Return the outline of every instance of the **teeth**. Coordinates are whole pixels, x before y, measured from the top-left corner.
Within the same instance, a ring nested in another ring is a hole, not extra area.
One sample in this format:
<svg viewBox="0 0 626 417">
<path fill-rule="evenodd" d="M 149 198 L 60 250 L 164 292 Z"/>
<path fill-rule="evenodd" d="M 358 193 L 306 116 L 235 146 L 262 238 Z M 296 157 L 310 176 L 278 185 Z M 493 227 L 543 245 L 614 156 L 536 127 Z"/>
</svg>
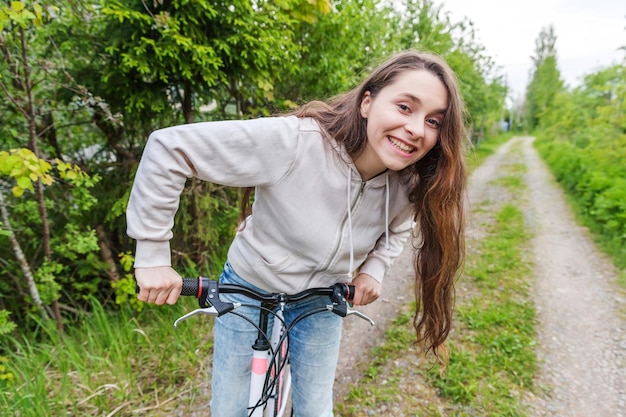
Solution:
<svg viewBox="0 0 626 417">
<path fill-rule="evenodd" d="M 415 147 L 409 146 L 404 143 L 397 140 L 389 137 L 388 140 L 397 148 L 405 152 L 410 153 L 414 152 L 416 149 Z"/>
</svg>

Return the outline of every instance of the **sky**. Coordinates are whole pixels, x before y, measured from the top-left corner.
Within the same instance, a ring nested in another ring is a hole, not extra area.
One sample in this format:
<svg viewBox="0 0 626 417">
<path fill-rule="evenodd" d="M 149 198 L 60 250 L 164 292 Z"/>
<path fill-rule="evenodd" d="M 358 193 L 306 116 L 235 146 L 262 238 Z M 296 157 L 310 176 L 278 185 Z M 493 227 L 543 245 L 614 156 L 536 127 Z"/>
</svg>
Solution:
<svg viewBox="0 0 626 417">
<path fill-rule="evenodd" d="M 557 61 L 562 78 L 570 88 L 581 84 L 583 76 L 614 64 L 623 63 L 624 52 L 618 49 L 626 45 L 626 0 L 440 0 L 435 2 L 443 5 L 442 12 L 449 13 L 452 22 L 460 22 L 465 16 L 473 22 L 477 34 L 478 42 L 486 48 L 486 52 L 501 69 L 500 73 L 506 74 L 507 81 L 512 90 L 511 99 L 516 101 L 523 96 L 527 84 L 529 71 L 534 67 L 530 57 L 534 55 L 535 41 L 543 28 L 553 24 L 556 38 Z"/>
</svg>

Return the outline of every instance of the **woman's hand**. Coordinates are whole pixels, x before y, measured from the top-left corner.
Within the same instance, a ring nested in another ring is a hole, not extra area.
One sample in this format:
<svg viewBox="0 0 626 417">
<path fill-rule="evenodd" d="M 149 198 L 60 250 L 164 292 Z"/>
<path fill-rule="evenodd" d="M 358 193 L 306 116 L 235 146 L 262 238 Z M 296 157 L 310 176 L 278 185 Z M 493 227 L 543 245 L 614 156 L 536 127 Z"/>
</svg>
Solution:
<svg viewBox="0 0 626 417">
<path fill-rule="evenodd" d="M 140 290 L 138 294 L 138 299 L 145 302 L 154 303 L 158 305 L 162 305 L 166 303 L 171 305 L 175 304 L 181 292 L 182 286 L 182 278 L 174 269 L 169 266 L 160 266 L 162 267 L 135 268 L 135 277 Z"/>
<path fill-rule="evenodd" d="M 353 279 L 352 283 L 355 287 L 355 295 L 353 301 L 352 301 L 354 305 L 366 305 L 371 303 L 378 299 L 381 294 L 382 286 L 379 282 L 369 275 L 362 273 Z"/>
</svg>

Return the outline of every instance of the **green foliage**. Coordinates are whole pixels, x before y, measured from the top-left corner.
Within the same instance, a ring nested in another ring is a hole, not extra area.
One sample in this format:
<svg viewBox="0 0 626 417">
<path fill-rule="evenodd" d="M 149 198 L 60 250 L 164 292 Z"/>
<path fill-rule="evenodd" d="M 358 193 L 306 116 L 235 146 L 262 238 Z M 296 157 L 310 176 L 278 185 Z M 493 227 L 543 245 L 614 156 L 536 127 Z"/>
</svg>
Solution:
<svg viewBox="0 0 626 417">
<path fill-rule="evenodd" d="M 88 80 L 88 88 L 104 98 L 118 111 L 129 116 L 135 114 L 150 118 L 167 113 L 177 113 L 174 108 L 178 108 L 183 121 L 190 122 L 204 116 L 199 111 L 202 105 L 214 106 L 219 118 L 228 116 L 228 107 L 232 105 L 237 116 L 266 113 L 266 103 L 274 101 L 274 84 L 294 71 L 294 65 L 300 46 L 294 37 L 294 32 L 301 23 L 313 21 L 316 13 L 329 10 L 330 3 L 323 1 L 286 0 L 279 3 L 262 1 L 254 4 L 242 0 L 225 3 L 218 3 L 205 0 L 186 3 L 174 2 L 156 2 L 149 5 L 128 1 L 102 1 L 103 8 L 96 14 L 95 27 L 99 50 L 94 50 L 92 64 L 102 70 L 102 78 Z"/>
<path fill-rule="evenodd" d="M 13 195 L 20 198 L 26 190 L 34 192 L 34 182 L 40 181 L 45 185 L 50 185 L 55 181 L 51 174 L 53 165 L 49 162 L 36 156 L 30 149 L 24 148 L 19 149 L 12 149 L 8 151 L 0 151 L 0 174 L 10 177 L 15 180 L 16 184 L 13 188 Z M 57 172 L 60 178 L 65 181 L 81 190 L 92 187 L 97 181 L 99 177 L 91 178 L 75 164 L 69 164 L 57 159 L 54 163 Z M 81 207 L 84 211 L 96 202 L 95 198 L 83 194 L 81 201 Z"/>
<path fill-rule="evenodd" d="M 38 180 L 47 185 L 52 184 L 53 179 L 49 173 L 52 167 L 50 163 L 37 157 L 30 149 L 23 148 L 21 149 L 13 149 L 8 151 L 0 151 L 0 174 L 8 176 L 14 179 L 16 183 L 12 190 L 15 197 L 21 197 L 26 189 L 34 192 L 33 182 Z"/>
<path fill-rule="evenodd" d="M 134 311 L 142 311 L 146 303 L 138 301 L 136 291 L 137 284 L 133 274 L 132 273 L 132 269 L 134 261 L 134 257 L 131 252 L 126 252 L 119 255 L 120 261 L 124 274 L 119 281 L 110 283 L 115 292 L 115 301 L 118 305 L 129 304 Z"/>
<path fill-rule="evenodd" d="M 193 36 L 202 36 L 200 25 L 211 26 L 210 19 L 215 18 L 220 12 L 209 2 L 203 1 L 186 4 L 172 3 L 169 9 L 162 5 L 154 4 L 154 10 L 147 10 L 135 2 L 105 1 L 100 15 L 104 22 L 104 29 L 112 36 L 104 50 L 106 54 L 117 59 L 118 69 L 109 68 L 103 79 L 104 83 L 117 82 L 114 77 L 132 74 L 154 84 L 160 84 L 164 87 L 169 83 L 171 78 L 178 76 L 182 79 L 190 80 L 197 78 L 210 87 L 215 85 L 220 75 L 217 71 L 222 63 L 215 50 L 227 47 L 217 41 L 215 46 L 210 44 L 210 38 L 206 37 L 199 42 Z M 137 100 L 131 94 L 127 109 L 141 109 L 147 102 Z"/>
<path fill-rule="evenodd" d="M 626 244 L 626 172 L 623 168 L 623 163 L 612 165 L 615 154 L 609 150 L 599 147 L 592 151 L 596 143 L 589 144 L 586 148 L 580 148 L 568 142 L 552 141 L 538 144 L 538 148 L 558 180 L 572 197 L 577 211 L 594 232 L 601 237 L 605 247 L 615 256 L 618 264 L 622 267 L 626 266 L 626 254 L 624 250 Z M 626 146 L 626 137 L 623 141 Z"/>
<path fill-rule="evenodd" d="M 323 99 L 337 95 L 355 86 L 360 80 L 364 69 L 374 61 L 393 50 L 392 35 L 389 30 L 390 22 L 380 16 L 392 15 L 392 9 L 372 0 L 353 1 L 349 0 L 334 1 L 332 10 L 325 9 L 314 12 L 315 19 L 304 22 L 295 29 L 295 37 L 300 40 L 300 47 L 289 76 L 275 80 L 276 107 L 290 109 L 298 104 L 314 99 Z M 368 22 L 367 28 L 358 22 Z"/>
<path fill-rule="evenodd" d="M 555 96 L 563 89 L 563 82 L 560 77 L 560 72 L 557 65 L 556 46 L 556 35 L 554 31 L 554 27 L 550 25 L 542 30 L 536 40 L 536 44 L 535 55 L 533 59 L 535 67 L 532 70 L 531 80 L 527 87 L 526 94 L 526 117 L 529 129 L 532 130 L 538 127 L 542 116 L 555 102 Z"/>
<path fill-rule="evenodd" d="M 4 6 L 0 7 L 0 31 L 1 31 L 12 23 L 17 25 L 22 28 L 26 28 L 31 24 L 37 27 L 43 25 L 44 11 L 41 5 L 37 3 L 32 4 L 32 11 L 28 9 L 25 2 L 17 1 L 11 1 L 10 6 Z"/>
<path fill-rule="evenodd" d="M 40 298 L 44 304 L 49 304 L 61 298 L 64 288 L 73 297 L 83 294 L 96 294 L 98 290 L 97 281 L 94 277 L 94 272 L 101 269 L 100 261 L 96 255 L 99 250 L 98 242 L 93 229 L 86 228 L 75 222 L 98 201 L 88 190 L 99 181 L 98 177 L 90 177 L 75 164 L 66 163 L 57 159 L 52 163 L 37 157 L 31 150 L 23 149 L 0 151 L 1 175 L 8 177 L 15 181 L 13 189 L 12 213 L 11 226 L 22 250 L 30 261 Z M 41 254 L 41 241 L 34 238 L 40 235 L 42 221 L 38 207 L 33 195 L 35 181 L 39 181 L 47 187 L 48 193 L 59 203 L 53 204 L 51 199 L 45 201 L 48 216 L 59 221 L 53 229 L 54 233 L 50 238 L 53 258 L 49 259 Z M 14 275 L 21 274 L 19 266 L 8 261 L 2 268 L 3 273 Z M 7 297 L 7 304 L 11 310 L 29 310 L 29 305 L 21 305 L 12 297 Z M 10 286 L 0 291 L 7 294 L 20 293 L 21 291 Z M 75 281 L 72 276 L 90 278 L 86 281 Z"/>
<path fill-rule="evenodd" d="M 580 216 L 599 237 L 603 245 L 616 259 L 616 263 L 622 267 L 626 266 L 626 169 L 624 163 L 626 159 L 625 107 L 626 89 L 626 75 L 622 66 L 617 65 L 586 76 L 584 85 L 572 91 L 562 92 L 557 98 L 554 105 L 545 112 L 541 120 L 541 131 L 538 136 L 537 147 L 558 181 L 570 196 Z"/>
<path fill-rule="evenodd" d="M 45 261 L 36 271 L 36 277 L 35 275 L 37 286 L 41 299 L 44 304 L 48 305 L 60 298 L 61 285 L 57 282 L 56 277 L 65 269 L 61 263 Z"/>
<path fill-rule="evenodd" d="M 9 320 L 9 315 L 12 314 L 8 311 L 3 309 L 0 309 L 0 336 L 2 336 L 11 333 L 16 328 L 16 324 L 13 322 Z M 2 372 L 1 368 L 0 372 Z"/>
</svg>

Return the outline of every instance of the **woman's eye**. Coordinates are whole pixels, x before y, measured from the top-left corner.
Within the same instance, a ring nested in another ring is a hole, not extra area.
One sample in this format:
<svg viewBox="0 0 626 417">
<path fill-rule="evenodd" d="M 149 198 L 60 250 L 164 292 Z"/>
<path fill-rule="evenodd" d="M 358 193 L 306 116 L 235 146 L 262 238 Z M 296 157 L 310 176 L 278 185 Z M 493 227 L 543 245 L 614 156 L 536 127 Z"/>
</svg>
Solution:
<svg viewBox="0 0 626 417">
<path fill-rule="evenodd" d="M 436 119 L 427 119 L 426 122 L 433 127 L 438 128 L 439 128 L 441 123 Z"/>
<path fill-rule="evenodd" d="M 398 107 L 401 111 L 406 112 L 410 111 L 410 110 L 409 106 L 408 106 L 404 104 L 399 104 Z"/>
</svg>

